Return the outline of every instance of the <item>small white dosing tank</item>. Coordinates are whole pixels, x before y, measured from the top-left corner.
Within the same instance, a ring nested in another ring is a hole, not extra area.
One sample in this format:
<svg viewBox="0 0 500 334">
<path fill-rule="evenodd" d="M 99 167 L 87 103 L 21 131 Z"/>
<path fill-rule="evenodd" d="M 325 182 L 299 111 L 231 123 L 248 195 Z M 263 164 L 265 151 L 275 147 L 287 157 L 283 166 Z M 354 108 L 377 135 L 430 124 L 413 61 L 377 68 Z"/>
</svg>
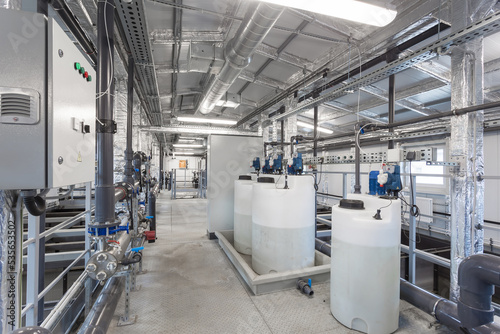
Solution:
<svg viewBox="0 0 500 334">
<path fill-rule="evenodd" d="M 252 202 L 252 267 L 255 272 L 262 275 L 277 272 L 301 269 L 314 266 L 315 248 L 315 200 L 314 179 L 310 175 L 288 176 L 288 189 L 284 189 L 284 175 L 278 179 L 262 177 L 253 185 Z"/>
<path fill-rule="evenodd" d="M 250 175 L 241 175 L 238 180 L 235 180 L 234 185 L 234 246 L 237 251 L 243 254 L 252 255 L 252 187 L 255 182 Z"/>
<path fill-rule="evenodd" d="M 371 334 L 387 334 L 398 330 L 399 312 L 400 241 L 401 225 L 401 204 L 399 199 L 382 199 L 374 196 L 349 194 L 346 200 L 342 200 L 340 204 L 332 207 L 331 287 L 331 311 L 333 316 L 345 326 L 359 331 Z M 380 219 L 373 218 L 380 209 Z"/>
</svg>

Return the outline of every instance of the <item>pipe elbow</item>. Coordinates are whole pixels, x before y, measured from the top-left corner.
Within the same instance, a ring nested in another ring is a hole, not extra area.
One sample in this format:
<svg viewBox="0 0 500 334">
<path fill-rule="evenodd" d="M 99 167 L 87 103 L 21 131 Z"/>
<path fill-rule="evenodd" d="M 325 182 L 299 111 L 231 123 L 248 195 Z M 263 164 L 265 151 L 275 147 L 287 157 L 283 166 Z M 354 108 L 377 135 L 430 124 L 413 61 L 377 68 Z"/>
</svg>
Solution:
<svg viewBox="0 0 500 334">
<path fill-rule="evenodd" d="M 458 283 L 461 290 L 463 290 L 475 293 L 481 293 L 488 289 L 493 294 L 495 285 L 500 285 L 500 259 L 495 256 L 486 254 L 475 254 L 464 259 L 459 266 L 458 275 Z"/>
<path fill-rule="evenodd" d="M 458 302 L 458 315 L 464 327 L 469 328 L 475 328 L 493 322 L 494 318 L 494 310 L 491 304 L 491 301 L 495 285 L 500 285 L 500 259 L 495 256 L 484 254 L 477 254 L 469 257 L 461 262 L 458 272 L 458 283 L 460 287 L 460 296 Z"/>
</svg>

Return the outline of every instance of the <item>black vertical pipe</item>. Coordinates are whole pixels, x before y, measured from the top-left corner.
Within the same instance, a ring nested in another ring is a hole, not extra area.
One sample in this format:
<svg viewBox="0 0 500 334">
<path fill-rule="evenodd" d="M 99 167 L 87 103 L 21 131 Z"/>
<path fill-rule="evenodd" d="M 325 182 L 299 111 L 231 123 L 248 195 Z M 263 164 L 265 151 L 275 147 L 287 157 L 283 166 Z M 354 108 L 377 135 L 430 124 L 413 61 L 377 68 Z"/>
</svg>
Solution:
<svg viewBox="0 0 500 334">
<path fill-rule="evenodd" d="M 148 212 L 148 216 L 151 216 L 150 223 L 150 230 L 155 232 L 156 228 L 156 195 L 154 189 L 152 189 L 149 193 L 148 195 L 149 199 Z"/>
<path fill-rule="evenodd" d="M 282 120 L 280 121 L 281 131 L 281 151 L 283 155 L 283 159 L 284 157 L 284 120 Z"/>
<path fill-rule="evenodd" d="M 395 119 L 395 76 L 394 74 L 389 76 L 389 93 L 388 99 L 389 97 L 388 106 L 388 123 L 390 124 L 394 123 Z M 388 144 L 388 149 L 393 149 L 394 147 L 394 141 L 389 139 Z M 394 131 L 392 128 L 388 131 L 392 133 Z"/>
<path fill-rule="evenodd" d="M 285 156 L 284 147 L 285 138 L 284 129 L 284 124 L 285 124 L 284 120 L 281 120 L 280 123 L 281 129 L 280 133 L 281 139 L 281 151 L 284 159 Z M 284 113 L 286 109 L 285 106 L 282 106 L 279 111 L 280 114 L 282 114 Z"/>
<path fill-rule="evenodd" d="M 133 173 L 133 166 L 132 162 L 133 158 L 132 139 L 132 131 L 133 109 L 133 98 L 134 76 L 134 69 L 135 65 L 133 57 L 129 55 L 128 62 L 128 69 L 127 98 L 127 124 L 126 143 L 125 158 L 124 177 L 123 181 L 130 184 L 134 184 Z"/>
<path fill-rule="evenodd" d="M 313 146 L 313 156 L 316 157 L 317 157 L 317 151 L 318 127 L 318 106 L 315 106 L 314 109 L 314 126 L 313 135 L 314 139 Z M 317 97 L 316 94 L 315 97 Z"/>
<path fill-rule="evenodd" d="M 160 175 L 159 179 L 160 185 L 160 189 L 163 190 L 164 188 L 164 149 L 162 145 L 160 143 Z"/>
<path fill-rule="evenodd" d="M 98 32 L 97 40 L 98 44 L 97 81 L 97 118 L 96 122 L 97 136 L 97 156 L 98 162 L 95 197 L 96 206 L 95 213 L 95 219 L 96 223 L 114 222 L 115 217 L 114 213 L 115 193 L 113 170 L 113 136 L 114 132 L 113 109 L 114 79 L 113 81 L 114 41 L 113 35 L 114 29 L 114 5 L 112 0 L 102 0 L 98 2 L 97 28 Z"/>
<path fill-rule="evenodd" d="M 394 123 L 395 119 L 395 105 L 396 101 L 395 90 L 395 74 L 389 75 L 388 105 L 388 123 L 390 124 Z M 398 59 L 398 53 L 394 52 L 389 52 L 387 55 L 386 62 L 389 63 Z M 394 141 L 389 139 L 388 144 L 388 149 L 394 149 Z M 388 132 L 393 132 L 392 127 Z"/>
</svg>

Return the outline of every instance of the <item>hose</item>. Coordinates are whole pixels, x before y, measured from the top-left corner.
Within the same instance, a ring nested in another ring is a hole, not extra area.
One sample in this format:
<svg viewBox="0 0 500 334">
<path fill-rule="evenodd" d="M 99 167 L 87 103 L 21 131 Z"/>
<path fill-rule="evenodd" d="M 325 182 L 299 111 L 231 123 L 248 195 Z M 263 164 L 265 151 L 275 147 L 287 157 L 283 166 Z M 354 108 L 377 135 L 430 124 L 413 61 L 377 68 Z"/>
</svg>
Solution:
<svg viewBox="0 0 500 334">
<path fill-rule="evenodd" d="M 38 195 L 34 195 L 37 193 L 33 191 L 25 192 L 24 191 L 20 193 L 23 197 L 24 204 L 27 210 L 31 215 L 36 216 L 40 216 L 45 212 L 46 208 L 46 203 L 44 199 Z"/>
</svg>

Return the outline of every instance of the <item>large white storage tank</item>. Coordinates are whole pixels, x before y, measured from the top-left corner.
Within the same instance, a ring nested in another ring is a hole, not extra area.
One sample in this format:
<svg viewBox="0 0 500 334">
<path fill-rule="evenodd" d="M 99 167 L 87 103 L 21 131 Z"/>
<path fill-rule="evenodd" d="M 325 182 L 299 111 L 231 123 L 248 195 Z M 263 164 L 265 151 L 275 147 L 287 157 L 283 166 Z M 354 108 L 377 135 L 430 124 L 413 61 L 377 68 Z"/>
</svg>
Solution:
<svg viewBox="0 0 500 334">
<path fill-rule="evenodd" d="M 241 175 L 238 180 L 235 180 L 234 185 L 234 246 L 237 251 L 243 254 L 252 255 L 252 186 L 255 182 L 250 175 Z"/>
<path fill-rule="evenodd" d="M 252 267 L 255 272 L 262 275 L 277 272 L 300 269 L 314 266 L 315 248 L 315 195 L 313 178 L 307 175 L 301 176 L 288 176 L 288 189 L 284 189 L 284 176 L 278 179 L 262 177 L 253 185 L 252 202 Z"/>
<path fill-rule="evenodd" d="M 388 334 L 397 330 L 399 318 L 400 241 L 401 221 L 401 201 L 396 199 L 391 200 L 378 198 L 374 196 L 349 194 L 347 199 L 332 207 L 332 239 L 331 262 L 331 311 L 333 316 L 345 326 L 359 331 L 371 334 Z M 379 208 L 381 219 L 373 218 Z"/>
</svg>

